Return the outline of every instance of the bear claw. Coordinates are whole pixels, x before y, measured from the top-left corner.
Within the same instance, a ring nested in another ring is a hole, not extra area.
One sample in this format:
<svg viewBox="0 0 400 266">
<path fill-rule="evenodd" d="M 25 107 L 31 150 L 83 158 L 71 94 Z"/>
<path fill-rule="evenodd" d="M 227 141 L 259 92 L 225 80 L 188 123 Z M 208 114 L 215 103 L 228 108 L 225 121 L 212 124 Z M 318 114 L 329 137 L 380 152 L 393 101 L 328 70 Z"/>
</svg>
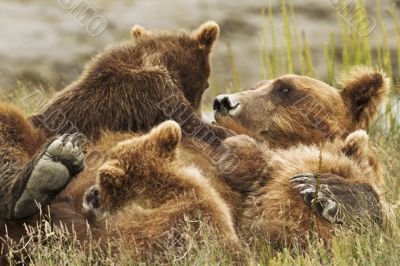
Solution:
<svg viewBox="0 0 400 266">
<path fill-rule="evenodd" d="M 317 175 L 308 173 L 304 173 L 306 174 L 301 174 L 291 177 L 290 180 L 291 187 L 302 195 L 305 202 L 308 206 L 313 207 L 314 210 L 318 215 L 332 223 L 338 224 L 342 224 L 344 222 L 340 217 L 340 206 L 336 200 L 335 201 L 334 196 L 330 191 L 328 185 L 324 184 L 319 184 L 317 189 Z"/>
<path fill-rule="evenodd" d="M 83 139 L 83 134 L 75 133 L 70 135 L 66 134 L 58 138 L 50 144 L 44 156 L 48 156 L 50 158 L 54 161 L 58 161 L 64 164 L 71 173 L 71 175 L 75 175 L 75 174 L 80 172 L 83 168 L 83 159 L 84 155 L 79 146 L 79 142 Z"/>
<path fill-rule="evenodd" d="M 296 182 L 310 180 L 314 178 L 315 178 L 315 174 L 309 173 L 304 173 L 302 174 L 296 175 L 292 177 L 290 177 L 290 182 Z"/>
</svg>

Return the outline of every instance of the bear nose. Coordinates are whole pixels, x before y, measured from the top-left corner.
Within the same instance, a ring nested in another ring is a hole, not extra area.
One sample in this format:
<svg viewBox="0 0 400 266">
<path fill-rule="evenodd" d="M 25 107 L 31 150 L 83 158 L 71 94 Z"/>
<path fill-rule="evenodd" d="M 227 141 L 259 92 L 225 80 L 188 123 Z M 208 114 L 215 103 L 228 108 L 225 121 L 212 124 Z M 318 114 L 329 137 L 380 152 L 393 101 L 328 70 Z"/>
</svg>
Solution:
<svg viewBox="0 0 400 266">
<path fill-rule="evenodd" d="M 229 97 L 230 96 L 224 95 L 220 95 L 215 98 L 213 104 L 213 109 L 216 111 L 226 111 L 228 112 L 236 107 L 232 102 Z"/>
</svg>

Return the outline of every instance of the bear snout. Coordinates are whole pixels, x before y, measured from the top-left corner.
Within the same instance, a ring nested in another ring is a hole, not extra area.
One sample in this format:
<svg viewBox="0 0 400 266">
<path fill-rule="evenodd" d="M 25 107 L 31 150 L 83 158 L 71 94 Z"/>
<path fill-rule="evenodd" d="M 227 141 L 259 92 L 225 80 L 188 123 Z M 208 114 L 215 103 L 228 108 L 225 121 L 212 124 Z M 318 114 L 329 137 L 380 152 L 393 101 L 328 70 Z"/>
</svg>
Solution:
<svg viewBox="0 0 400 266">
<path fill-rule="evenodd" d="M 233 116 L 236 111 L 237 111 L 239 106 L 240 106 L 239 102 L 231 95 L 219 95 L 214 99 L 213 106 L 214 111 L 219 113 L 221 115 L 228 115 L 228 114 Z"/>
</svg>

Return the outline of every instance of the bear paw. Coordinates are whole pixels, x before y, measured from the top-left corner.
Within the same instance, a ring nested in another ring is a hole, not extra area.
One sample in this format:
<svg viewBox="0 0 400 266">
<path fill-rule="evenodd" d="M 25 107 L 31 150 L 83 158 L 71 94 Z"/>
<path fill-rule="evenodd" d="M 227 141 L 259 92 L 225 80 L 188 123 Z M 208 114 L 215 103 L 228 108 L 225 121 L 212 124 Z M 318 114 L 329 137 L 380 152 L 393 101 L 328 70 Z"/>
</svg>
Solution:
<svg viewBox="0 0 400 266">
<path fill-rule="evenodd" d="M 30 216 L 37 212 L 40 205 L 45 205 L 49 204 L 51 200 L 55 198 L 62 189 L 64 189 L 71 179 L 83 169 L 83 163 L 84 155 L 78 144 L 82 138 L 81 134 L 76 133 L 71 135 L 67 134 L 59 137 L 54 140 L 34 159 L 32 169 L 28 175 L 27 183 L 21 196 L 16 203 L 13 211 L 13 215 L 15 219 L 24 218 Z"/>
<path fill-rule="evenodd" d="M 329 189 L 329 185 L 321 183 L 321 179 L 318 187 L 317 176 L 318 175 L 309 173 L 303 173 L 290 178 L 290 183 L 292 188 L 300 193 L 308 206 L 312 207 L 315 212 L 321 217 L 332 223 L 339 224 L 343 224 L 340 205 L 336 200 L 334 196 Z"/>
</svg>

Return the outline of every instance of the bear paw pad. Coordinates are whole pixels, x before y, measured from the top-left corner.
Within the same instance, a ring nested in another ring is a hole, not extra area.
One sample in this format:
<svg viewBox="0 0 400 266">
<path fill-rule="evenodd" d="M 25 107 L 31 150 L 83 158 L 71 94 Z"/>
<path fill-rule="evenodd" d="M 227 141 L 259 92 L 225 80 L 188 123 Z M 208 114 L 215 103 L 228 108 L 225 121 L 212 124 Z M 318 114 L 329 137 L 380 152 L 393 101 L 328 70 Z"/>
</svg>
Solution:
<svg viewBox="0 0 400 266">
<path fill-rule="evenodd" d="M 83 169 L 83 162 L 84 156 L 82 151 L 79 146 L 79 142 L 83 139 L 80 133 L 63 135 L 53 140 L 33 161 L 34 163 L 31 171 L 29 172 L 26 185 L 21 195 L 14 205 L 12 217 L 17 219 L 31 216 L 39 210 L 39 206 L 49 204 L 58 194 L 61 190 L 65 188 L 71 179 Z"/>
</svg>

